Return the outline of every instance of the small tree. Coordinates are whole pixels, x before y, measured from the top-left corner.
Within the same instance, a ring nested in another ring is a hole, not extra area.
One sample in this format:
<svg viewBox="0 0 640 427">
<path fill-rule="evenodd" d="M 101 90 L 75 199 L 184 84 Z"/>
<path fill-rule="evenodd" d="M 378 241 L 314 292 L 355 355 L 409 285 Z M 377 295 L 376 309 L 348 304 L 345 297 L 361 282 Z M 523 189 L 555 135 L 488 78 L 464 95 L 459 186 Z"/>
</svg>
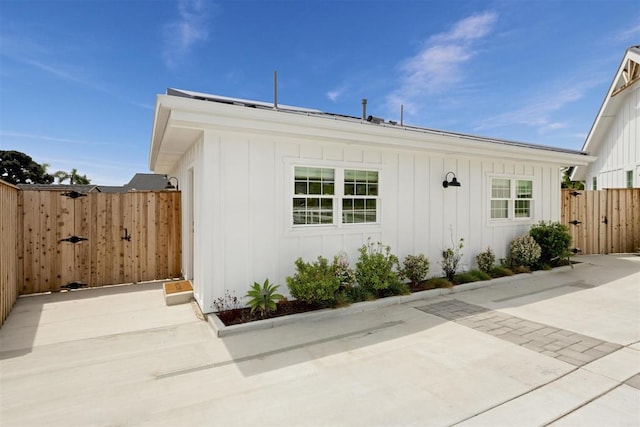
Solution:
<svg viewBox="0 0 640 427">
<path fill-rule="evenodd" d="M 46 167 L 35 162 L 31 157 L 24 153 L 13 150 L 6 151 L 0 149 L 0 179 L 15 185 L 20 184 L 51 184 L 55 178 L 46 172 Z"/>
</svg>

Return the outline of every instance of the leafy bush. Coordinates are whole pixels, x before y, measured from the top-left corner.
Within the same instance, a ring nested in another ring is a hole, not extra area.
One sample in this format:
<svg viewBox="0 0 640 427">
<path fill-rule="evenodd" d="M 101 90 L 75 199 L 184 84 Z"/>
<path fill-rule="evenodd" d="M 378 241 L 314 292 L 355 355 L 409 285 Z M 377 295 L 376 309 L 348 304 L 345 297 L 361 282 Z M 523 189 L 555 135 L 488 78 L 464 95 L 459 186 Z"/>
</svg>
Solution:
<svg viewBox="0 0 640 427">
<path fill-rule="evenodd" d="M 476 256 L 476 261 L 480 270 L 488 274 L 489 275 L 495 264 L 495 254 L 489 246 L 484 252 L 482 252 Z"/>
<path fill-rule="evenodd" d="M 280 285 L 271 285 L 267 278 L 261 287 L 260 283 L 255 282 L 249 291 L 247 292 L 246 297 L 249 298 L 248 303 L 251 309 L 251 313 L 257 310 L 263 318 L 265 316 L 270 312 L 276 310 L 278 300 L 284 297 L 276 292 Z"/>
<path fill-rule="evenodd" d="M 363 292 L 367 293 L 380 297 L 395 295 L 408 292 L 408 288 L 400 280 L 397 270 L 399 266 L 399 260 L 391 251 L 390 247 L 386 246 L 379 242 L 375 244 L 368 242 L 359 249 L 360 256 L 356 266 L 356 279 Z"/>
<path fill-rule="evenodd" d="M 470 271 L 458 274 L 454 276 L 455 283 L 461 284 L 465 283 L 488 280 L 492 278 L 490 275 L 480 270 L 470 270 Z"/>
<path fill-rule="evenodd" d="M 463 255 L 461 251 L 463 247 L 463 239 L 461 238 L 458 245 L 453 248 L 447 248 L 443 251 L 442 255 L 443 259 L 440 263 L 447 279 L 452 282 L 453 282 L 458 267 Z"/>
<path fill-rule="evenodd" d="M 510 265 L 517 267 L 521 266 L 530 267 L 536 265 L 540 258 L 541 253 L 541 249 L 537 242 L 528 234 L 525 234 L 514 239 L 510 245 L 508 258 Z"/>
<path fill-rule="evenodd" d="M 297 273 L 292 277 L 287 277 L 286 280 L 290 294 L 295 298 L 306 302 L 313 305 L 334 305 L 336 301 L 336 295 L 340 290 L 341 283 L 340 278 L 335 275 L 335 265 L 330 265 L 326 258 L 319 256 L 316 262 L 305 263 L 302 258 L 298 258 L 295 262 Z"/>
<path fill-rule="evenodd" d="M 422 254 L 417 255 L 407 255 L 403 262 L 403 268 L 401 272 L 403 276 L 409 279 L 411 283 L 415 285 L 426 277 L 429 271 L 430 265 L 428 258 Z"/>
<path fill-rule="evenodd" d="M 340 290 L 347 290 L 356 285 L 356 280 L 355 271 L 349 267 L 349 263 L 347 253 L 342 252 L 335 256 L 333 263 L 334 271 L 334 275 L 339 279 L 340 283 Z"/>
<path fill-rule="evenodd" d="M 542 221 L 530 229 L 529 233 L 533 239 L 537 242 L 541 249 L 540 261 L 544 263 L 550 263 L 562 259 L 567 259 L 571 254 L 570 250 L 571 240 L 571 235 L 567 226 L 558 222 L 548 222 Z"/>
</svg>

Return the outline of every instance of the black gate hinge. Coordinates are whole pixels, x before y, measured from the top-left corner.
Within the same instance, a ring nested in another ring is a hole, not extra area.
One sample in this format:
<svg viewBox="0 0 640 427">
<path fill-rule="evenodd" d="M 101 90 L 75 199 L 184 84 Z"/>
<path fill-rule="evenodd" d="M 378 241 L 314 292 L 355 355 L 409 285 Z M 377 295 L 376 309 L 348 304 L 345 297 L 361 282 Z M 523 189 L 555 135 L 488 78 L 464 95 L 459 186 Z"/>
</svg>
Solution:
<svg viewBox="0 0 640 427">
<path fill-rule="evenodd" d="M 86 197 L 87 195 L 87 194 L 76 192 L 78 191 L 72 190 L 74 191 L 65 192 L 60 194 L 63 196 L 70 197 L 68 198 L 75 199 L 81 197 Z"/>
<path fill-rule="evenodd" d="M 72 290 L 78 289 L 81 288 L 86 288 L 87 286 L 88 285 L 80 282 L 76 282 L 74 281 L 61 286 L 61 289 Z"/>
<path fill-rule="evenodd" d="M 571 249 L 571 252 L 575 254 L 580 253 L 578 252 L 582 252 L 582 250 L 578 248 L 574 247 L 575 248 Z"/>
<path fill-rule="evenodd" d="M 74 244 L 79 242 L 88 240 L 88 238 L 77 236 L 73 235 L 75 236 L 73 236 L 59 240 L 59 242 L 61 242 L 65 241 Z"/>
<path fill-rule="evenodd" d="M 570 221 L 569 223 L 575 225 L 581 224 L 581 222 L 577 220 L 572 220 L 574 221 Z"/>
<path fill-rule="evenodd" d="M 576 197 L 574 196 L 578 196 L 582 194 L 583 193 L 581 193 L 577 191 L 572 191 L 574 192 L 569 193 L 570 195 Z"/>
</svg>

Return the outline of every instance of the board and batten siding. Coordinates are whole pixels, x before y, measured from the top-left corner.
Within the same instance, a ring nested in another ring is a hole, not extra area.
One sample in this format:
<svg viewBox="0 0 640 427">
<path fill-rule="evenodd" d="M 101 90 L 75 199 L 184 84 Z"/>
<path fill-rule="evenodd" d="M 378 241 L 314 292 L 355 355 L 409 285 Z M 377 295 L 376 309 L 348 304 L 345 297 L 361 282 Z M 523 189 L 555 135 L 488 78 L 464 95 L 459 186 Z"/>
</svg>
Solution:
<svg viewBox="0 0 640 427">
<path fill-rule="evenodd" d="M 286 277 L 295 273 L 294 261 L 299 257 L 311 262 L 321 255 L 330 259 L 341 251 L 347 252 L 352 267 L 357 260 L 357 249 L 370 238 L 391 246 L 393 252 L 402 260 L 406 255 L 424 253 L 431 261 L 431 275 L 439 275 L 442 250 L 455 244 L 459 238 L 464 238 L 463 261 L 466 268 L 475 267 L 475 255 L 490 246 L 499 258 L 506 256 L 506 242 L 527 231 L 531 224 L 541 220 L 560 220 L 560 171 L 558 166 L 475 157 L 463 158 L 430 153 L 425 150 L 386 148 L 282 136 L 249 134 L 205 129 L 200 140 L 193 144 L 177 164 L 173 174 L 178 177 L 183 195 L 193 191 L 194 201 L 195 238 L 193 251 L 184 244 L 183 257 L 194 256 L 194 295 L 205 313 L 214 311 L 213 301 L 227 292 L 243 297 L 253 282 L 262 282 L 266 279 L 281 285 L 280 292 L 287 294 Z M 379 225 L 360 225 L 291 227 L 291 214 L 294 165 L 333 167 L 371 168 L 380 172 Z M 523 222 L 493 223 L 489 219 L 490 176 L 526 177 L 534 182 L 534 219 Z M 462 187 L 442 188 L 442 182 L 449 171 L 454 171 Z M 188 169 L 193 171 L 194 189 L 188 189 Z M 188 224 L 183 224 L 183 236 L 188 236 Z M 189 207 L 189 201 L 185 198 L 182 206 Z M 189 259 L 183 259 L 183 266 L 189 265 Z"/>
<path fill-rule="evenodd" d="M 590 165 L 587 170 L 586 188 L 593 191 L 593 176 L 597 177 L 597 189 L 614 188 L 626 188 L 626 171 L 633 171 L 634 177 L 633 187 L 640 187 L 640 85 L 636 85 L 628 94 L 625 90 L 616 96 L 625 96 L 625 97 L 599 148 L 597 153 L 590 153 L 597 156 L 597 160 Z"/>
</svg>

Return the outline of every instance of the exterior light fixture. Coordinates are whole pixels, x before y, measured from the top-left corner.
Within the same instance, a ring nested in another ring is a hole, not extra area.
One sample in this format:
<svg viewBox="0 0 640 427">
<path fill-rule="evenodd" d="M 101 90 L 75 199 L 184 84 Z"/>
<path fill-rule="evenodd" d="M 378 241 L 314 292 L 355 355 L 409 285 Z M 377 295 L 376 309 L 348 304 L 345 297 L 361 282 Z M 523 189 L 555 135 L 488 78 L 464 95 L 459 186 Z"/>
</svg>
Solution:
<svg viewBox="0 0 640 427">
<path fill-rule="evenodd" d="M 175 177 L 170 177 L 166 178 L 168 179 L 167 183 L 165 187 L 165 190 L 174 190 L 179 191 L 179 186 L 178 179 Z M 176 183 L 175 186 L 171 183 L 171 180 L 174 179 Z"/>
<path fill-rule="evenodd" d="M 448 172 L 445 177 L 445 179 L 442 184 L 444 188 L 446 188 L 450 186 L 456 187 L 460 187 L 461 185 L 458 181 L 454 172 Z M 451 181 L 447 181 L 450 174 L 454 176 L 453 177 Z"/>
</svg>

